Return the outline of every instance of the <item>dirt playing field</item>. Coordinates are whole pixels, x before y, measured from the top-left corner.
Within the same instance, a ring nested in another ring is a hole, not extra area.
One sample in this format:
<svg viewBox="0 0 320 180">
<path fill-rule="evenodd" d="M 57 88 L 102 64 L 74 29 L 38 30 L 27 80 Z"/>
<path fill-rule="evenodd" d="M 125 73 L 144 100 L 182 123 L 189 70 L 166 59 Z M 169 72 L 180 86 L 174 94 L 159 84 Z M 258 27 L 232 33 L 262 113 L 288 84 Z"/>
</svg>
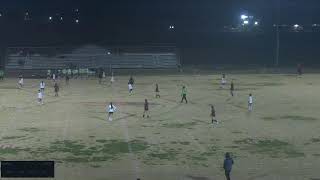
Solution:
<svg viewBox="0 0 320 180">
<path fill-rule="evenodd" d="M 219 88 L 221 75 L 182 75 L 138 76 L 134 77 L 136 82 L 133 95 L 129 96 L 127 84 L 129 76 L 115 76 L 115 83 L 111 86 L 108 79 L 101 86 L 96 79 L 87 80 L 71 79 L 68 87 L 64 81 L 60 82 L 60 97 L 54 97 L 52 81 L 45 80 L 47 85 L 42 106 L 37 103 L 37 91 L 39 87 L 40 79 L 25 79 L 25 87 L 21 90 L 17 88 L 18 79 L 6 79 L 0 83 L 0 160 L 53 160 L 57 162 L 55 175 L 57 180 L 134 180 L 139 177 L 143 180 L 221 180 L 225 178 L 222 166 L 225 152 L 231 152 L 235 162 L 232 173 L 233 180 L 319 180 L 320 154 L 320 74 L 307 74 L 300 78 L 295 75 L 247 74 L 227 74 L 228 84 L 224 90 Z M 112 122 L 108 121 L 105 107 L 111 100 L 118 109 Z M 210 104 L 215 105 L 217 118 L 221 123 L 214 127 L 210 122 Z M 149 99 L 151 119 L 142 118 L 144 98 Z M 187 87 L 189 104 L 180 103 L 182 84 Z M 248 93 L 253 93 L 254 101 L 253 113 L 247 111 Z M 229 81 L 234 78 L 235 88 L 235 96 L 231 97 L 229 91 Z M 155 83 L 159 84 L 161 99 L 155 99 Z"/>
</svg>

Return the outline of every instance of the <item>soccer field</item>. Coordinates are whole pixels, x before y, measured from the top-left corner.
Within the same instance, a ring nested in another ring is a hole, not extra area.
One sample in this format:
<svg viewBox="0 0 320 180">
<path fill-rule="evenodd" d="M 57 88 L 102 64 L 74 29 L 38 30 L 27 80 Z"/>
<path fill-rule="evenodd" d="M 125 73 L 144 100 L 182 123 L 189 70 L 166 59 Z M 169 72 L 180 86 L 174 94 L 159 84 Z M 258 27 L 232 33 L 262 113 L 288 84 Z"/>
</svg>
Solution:
<svg viewBox="0 0 320 180">
<path fill-rule="evenodd" d="M 64 81 L 60 81 L 60 97 L 54 97 L 53 84 L 50 80 L 45 80 L 47 85 L 42 106 L 37 103 L 37 91 L 39 87 L 40 79 L 25 79 L 25 88 L 17 89 L 17 79 L 6 79 L 0 82 L 0 160 L 56 160 L 55 180 L 134 180 L 139 177 L 143 180 L 224 180 L 224 172 L 222 168 L 225 153 L 230 152 L 235 162 L 231 178 L 239 180 L 312 180 L 320 179 L 318 171 L 320 166 L 320 110 L 320 74 L 307 74 L 298 79 L 296 75 L 276 74 L 227 74 L 228 85 L 224 89 L 220 89 L 221 75 L 179 75 L 135 76 L 135 88 L 133 94 L 129 96 L 127 84 L 129 76 L 115 76 L 115 83 L 111 86 L 108 79 L 101 86 L 96 79 L 83 80 L 79 79 L 71 80 L 67 87 Z M 117 108 L 112 122 L 107 120 L 106 106 L 111 100 Z M 215 127 L 210 122 L 210 104 L 215 106 L 217 119 L 222 122 Z M 183 84 L 187 87 L 189 104 L 180 103 L 180 95 Z M 142 118 L 144 99 L 148 98 L 151 118 Z M 253 112 L 247 112 L 247 102 L 249 93 L 253 94 L 254 101 Z M 235 81 L 235 97 L 230 97 L 229 84 L 231 79 Z M 155 83 L 159 84 L 161 98 L 155 99 Z"/>
</svg>

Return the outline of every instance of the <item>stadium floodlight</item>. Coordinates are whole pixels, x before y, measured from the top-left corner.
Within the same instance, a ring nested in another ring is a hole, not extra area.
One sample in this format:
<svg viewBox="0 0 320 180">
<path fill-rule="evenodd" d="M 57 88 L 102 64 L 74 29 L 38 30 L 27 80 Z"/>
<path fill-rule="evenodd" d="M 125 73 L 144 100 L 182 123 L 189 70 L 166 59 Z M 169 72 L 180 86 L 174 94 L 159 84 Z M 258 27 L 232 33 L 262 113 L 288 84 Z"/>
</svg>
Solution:
<svg viewBox="0 0 320 180">
<path fill-rule="evenodd" d="M 250 21 L 247 20 L 243 21 L 244 26 L 245 25 L 248 25 L 250 23 L 248 22 Z"/>
<path fill-rule="evenodd" d="M 297 28 L 299 28 L 299 26 L 300 25 L 296 24 L 292 27 Z"/>
<path fill-rule="evenodd" d="M 248 18 L 248 16 L 246 15 L 241 15 L 241 19 L 244 20 Z"/>
</svg>

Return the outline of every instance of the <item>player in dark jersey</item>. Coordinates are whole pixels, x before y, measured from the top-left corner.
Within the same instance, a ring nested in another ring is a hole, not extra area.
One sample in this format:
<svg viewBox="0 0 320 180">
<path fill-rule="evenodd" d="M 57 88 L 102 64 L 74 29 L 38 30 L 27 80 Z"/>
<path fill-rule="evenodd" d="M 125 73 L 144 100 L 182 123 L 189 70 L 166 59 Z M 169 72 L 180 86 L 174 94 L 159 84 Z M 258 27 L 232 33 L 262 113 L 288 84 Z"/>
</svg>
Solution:
<svg viewBox="0 0 320 180">
<path fill-rule="evenodd" d="M 234 90 L 234 85 L 233 81 L 231 81 L 230 90 L 231 97 L 232 96 L 234 96 L 234 92 L 233 94 Z"/>
<path fill-rule="evenodd" d="M 216 114 L 215 109 L 213 105 L 211 105 L 211 112 L 210 117 L 211 115 L 211 119 L 212 125 L 215 121 L 217 125 L 218 123 L 218 122 L 216 118 Z"/>
<path fill-rule="evenodd" d="M 59 87 L 57 82 L 55 82 L 54 87 L 55 97 L 58 97 Z"/>
<path fill-rule="evenodd" d="M 149 104 L 147 99 L 145 99 L 144 108 L 143 118 L 144 118 L 146 114 L 147 118 L 149 118 Z"/>
<path fill-rule="evenodd" d="M 156 98 L 160 98 L 160 94 L 158 84 L 156 84 L 156 89 L 155 90 L 156 94 Z"/>
</svg>

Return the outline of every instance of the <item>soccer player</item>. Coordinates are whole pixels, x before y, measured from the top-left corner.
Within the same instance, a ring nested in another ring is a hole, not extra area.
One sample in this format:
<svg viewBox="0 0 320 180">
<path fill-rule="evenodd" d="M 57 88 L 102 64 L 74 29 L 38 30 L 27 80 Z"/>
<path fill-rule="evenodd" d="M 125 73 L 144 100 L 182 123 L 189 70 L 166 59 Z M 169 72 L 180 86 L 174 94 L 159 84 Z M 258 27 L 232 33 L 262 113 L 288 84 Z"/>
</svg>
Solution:
<svg viewBox="0 0 320 180">
<path fill-rule="evenodd" d="M 226 84 L 226 79 L 225 74 L 222 74 L 221 83 L 221 84 L 220 88 L 224 88 L 224 87 Z"/>
<path fill-rule="evenodd" d="M 20 75 L 19 78 L 18 85 L 19 83 L 19 88 L 22 88 L 24 84 L 24 80 L 22 75 Z"/>
<path fill-rule="evenodd" d="M 133 85 L 129 83 L 128 84 L 129 94 L 131 95 L 133 91 Z"/>
<path fill-rule="evenodd" d="M 102 71 L 99 71 L 98 77 L 99 79 L 99 84 L 101 84 L 102 83 L 103 73 Z"/>
<path fill-rule="evenodd" d="M 232 168 L 232 167 L 234 163 L 233 159 L 231 158 L 230 153 L 227 152 L 225 155 L 225 159 L 223 165 L 223 167 L 225 171 L 225 175 L 227 180 L 230 180 L 230 175 Z"/>
<path fill-rule="evenodd" d="M 231 81 L 230 90 L 231 97 L 232 96 L 234 96 L 234 92 L 233 94 L 234 90 L 234 85 L 233 81 Z"/>
<path fill-rule="evenodd" d="M 215 109 L 213 105 L 211 105 L 211 112 L 210 117 L 211 115 L 212 125 L 215 121 L 216 123 L 217 125 L 218 123 L 218 122 L 216 118 L 216 116 Z"/>
<path fill-rule="evenodd" d="M 132 76 L 130 76 L 129 83 L 133 85 L 134 85 L 134 80 Z"/>
<path fill-rule="evenodd" d="M 114 75 L 112 71 L 111 80 L 110 78 L 111 85 L 114 81 Z"/>
<path fill-rule="evenodd" d="M 248 110 L 251 111 L 252 111 L 253 107 L 253 98 L 251 93 L 249 94 L 248 103 Z"/>
<path fill-rule="evenodd" d="M 39 91 L 38 89 L 38 103 L 42 105 L 43 103 L 43 94 L 40 89 Z"/>
<path fill-rule="evenodd" d="M 145 116 L 146 114 L 148 119 L 149 117 L 149 104 L 147 100 L 148 99 L 145 99 L 144 108 L 143 119 Z"/>
<path fill-rule="evenodd" d="M 182 88 L 181 97 L 182 95 L 181 103 L 182 103 L 184 99 L 187 105 L 188 102 L 186 96 L 187 94 L 187 90 L 185 86 L 183 86 Z"/>
<path fill-rule="evenodd" d="M 70 79 L 68 74 L 67 73 L 65 77 L 66 85 L 69 85 L 69 79 Z"/>
<path fill-rule="evenodd" d="M 116 110 L 116 106 L 113 105 L 111 101 L 108 107 L 107 106 L 108 116 L 108 120 L 111 121 L 112 121 L 113 114 Z"/>
<path fill-rule="evenodd" d="M 56 74 L 54 72 L 52 75 L 52 79 L 55 83 L 56 78 Z"/>
<path fill-rule="evenodd" d="M 55 82 L 54 87 L 55 97 L 58 97 L 59 87 L 57 82 Z"/>
<path fill-rule="evenodd" d="M 41 81 L 40 85 L 40 89 L 42 93 L 43 93 L 45 89 L 45 85 L 44 81 Z"/>
<path fill-rule="evenodd" d="M 158 84 L 156 84 L 156 89 L 155 90 L 156 94 L 156 98 L 160 98 L 160 94 Z"/>
</svg>

